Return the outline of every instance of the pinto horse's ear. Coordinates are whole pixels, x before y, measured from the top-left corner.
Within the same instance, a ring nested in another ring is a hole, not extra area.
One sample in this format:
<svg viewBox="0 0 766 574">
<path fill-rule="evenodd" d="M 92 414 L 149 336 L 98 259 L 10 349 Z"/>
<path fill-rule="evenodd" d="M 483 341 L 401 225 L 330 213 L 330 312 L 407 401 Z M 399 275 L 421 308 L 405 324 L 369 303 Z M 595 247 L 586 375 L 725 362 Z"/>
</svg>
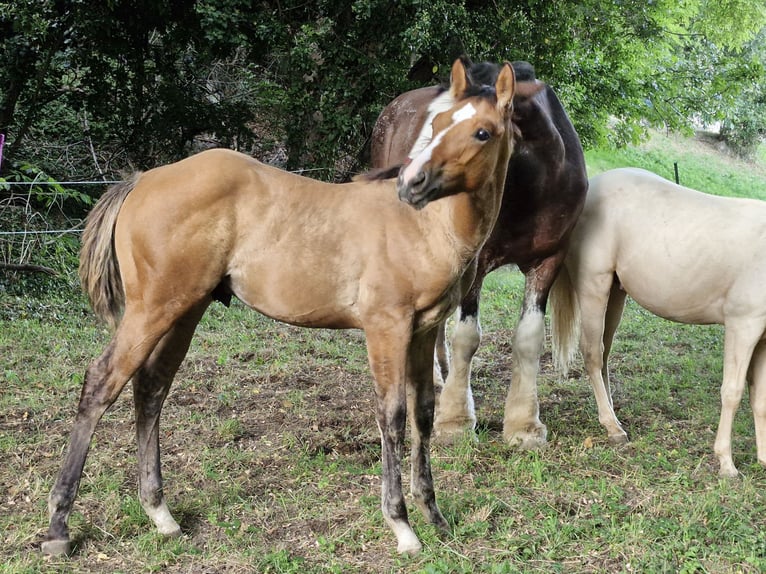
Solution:
<svg viewBox="0 0 766 574">
<path fill-rule="evenodd" d="M 454 101 L 460 100 L 469 85 L 468 72 L 462 59 L 456 59 L 452 66 L 450 78 L 450 93 Z"/>
<path fill-rule="evenodd" d="M 516 86 L 515 74 L 511 65 L 506 61 L 502 67 L 496 81 L 495 87 L 498 103 L 498 109 L 511 109 Z"/>
</svg>

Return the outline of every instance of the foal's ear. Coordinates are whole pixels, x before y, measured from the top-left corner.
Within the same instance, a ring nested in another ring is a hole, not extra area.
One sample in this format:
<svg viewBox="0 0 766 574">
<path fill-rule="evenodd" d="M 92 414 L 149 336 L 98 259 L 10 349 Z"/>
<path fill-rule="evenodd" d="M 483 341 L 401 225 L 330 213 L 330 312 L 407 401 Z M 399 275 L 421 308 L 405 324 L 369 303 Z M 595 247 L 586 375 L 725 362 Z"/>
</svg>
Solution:
<svg viewBox="0 0 766 574">
<path fill-rule="evenodd" d="M 510 63 L 506 62 L 503 65 L 496 81 L 495 87 L 498 103 L 498 109 L 504 110 L 511 109 L 516 86 L 515 73 Z"/>
<path fill-rule="evenodd" d="M 464 63 L 461 59 L 457 59 L 453 64 L 451 71 L 450 82 L 450 93 L 454 101 L 460 100 L 468 87 L 469 83 L 468 74 Z"/>
</svg>

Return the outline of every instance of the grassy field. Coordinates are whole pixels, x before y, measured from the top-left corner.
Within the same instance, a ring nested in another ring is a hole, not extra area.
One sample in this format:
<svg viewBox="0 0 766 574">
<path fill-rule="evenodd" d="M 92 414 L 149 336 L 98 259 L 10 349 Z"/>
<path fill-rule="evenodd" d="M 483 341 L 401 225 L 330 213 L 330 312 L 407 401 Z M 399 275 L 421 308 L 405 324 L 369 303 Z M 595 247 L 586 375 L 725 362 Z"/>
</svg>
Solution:
<svg viewBox="0 0 766 574">
<path fill-rule="evenodd" d="M 137 500 L 131 392 L 129 386 L 98 427 L 70 524 L 77 546 L 72 558 L 44 558 L 38 548 L 47 526 L 46 499 L 61 462 L 86 365 L 107 344 L 108 332 L 96 323 L 68 274 L 52 293 L 27 298 L 0 290 L 0 573 L 57 572 L 282 573 L 335 572 L 510 573 L 521 572 L 763 572 L 766 568 L 766 471 L 757 464 L 749 405 L 745 399 L 735 421 L 734 456 L 742 478 L 719 480 L 712 445 L 718 420 L 722 346 L 722 328 L 676 325 L 656 318 L 629 302 L 612 356 L 616 410 L 632 441 L 624 447 L 611 447 L 598 423 L 592 394 L 578 363 L 565 381 L 552 371 L 547 351 L 540 379 L 541 416 L 549 429 L 549 447 L 539 452 L 510 452 L 501 441 L 502 408 L 510 374 L 510 347 L 524 283 L 518 272 L 505 268 L 487 278 L 482 305 L 484 340 L 476 359 L 474 379 L 479 441 L 432 448 L 438 501 L 452 528 L 452 536 L 440 537 L 413 508 L 411 518 L 425 550 L 414 558 L 396 556 L 394 538 L 379 512 L 380 450 L 363 339 L 361 333 L 302 330 L 271 322 L 235 303 L 229 310 L 215 304 L 203 320 L 166 405 L 161 429 L 166 496 L 185 536 L 168 542 L 155 534 Z M 646 146 L 619 152 L 589 152 L 590 174 L 616 166 L 639 165 L 672 179 L 674 162 L 678 162 L 682 183 L 708 192 L 766 198 L 766 164 L 735 162 L 694 141 L 656 135 Z"/>
</svg>

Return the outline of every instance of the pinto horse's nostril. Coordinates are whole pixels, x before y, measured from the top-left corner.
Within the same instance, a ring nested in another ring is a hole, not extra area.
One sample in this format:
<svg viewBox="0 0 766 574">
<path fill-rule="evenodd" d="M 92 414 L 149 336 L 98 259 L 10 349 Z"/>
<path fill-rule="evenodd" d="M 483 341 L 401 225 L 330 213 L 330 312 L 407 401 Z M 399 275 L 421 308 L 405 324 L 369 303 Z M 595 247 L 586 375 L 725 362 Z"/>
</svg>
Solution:
<svg viewBox="0 0 766 574">
<path fill-rule="evenodd" d="M 426 174 L 424 171 L 420 171 L 413 177 L 410 183 L 410 186 L 415 187 L 420 185 L 424 183 L 426 179 Z"/>
</svg>

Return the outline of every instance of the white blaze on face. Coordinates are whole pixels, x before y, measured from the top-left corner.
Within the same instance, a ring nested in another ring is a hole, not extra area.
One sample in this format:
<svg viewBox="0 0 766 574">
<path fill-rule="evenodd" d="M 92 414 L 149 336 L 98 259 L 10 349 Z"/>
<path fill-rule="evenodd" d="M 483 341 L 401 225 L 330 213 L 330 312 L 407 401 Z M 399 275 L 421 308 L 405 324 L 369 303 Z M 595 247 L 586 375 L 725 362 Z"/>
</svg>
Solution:
<svg viewBox="0 0 766 574">
<path fill-rule="evenodd" d="M 471 118 L 476 115 L 477 111 L 471 103 L 468 103 L 453 113 L 452 118 L 452 123 L 446 128 L 440 132 L 413 158 L 412 155 L 418 147 L 415 146 L 411 155 L 411 161 L 402 173 L 402 181 L 405 182 L 409 181 L 421 172 L 423 167 L 431 158 L 433 151 L 439 144 L 447 133 L 458 124 Z M 421 138 L 423 137 L 423 133 L 421 133 Z M 429 116 L 429 119 L 434 119 Z"/>
</svg>

